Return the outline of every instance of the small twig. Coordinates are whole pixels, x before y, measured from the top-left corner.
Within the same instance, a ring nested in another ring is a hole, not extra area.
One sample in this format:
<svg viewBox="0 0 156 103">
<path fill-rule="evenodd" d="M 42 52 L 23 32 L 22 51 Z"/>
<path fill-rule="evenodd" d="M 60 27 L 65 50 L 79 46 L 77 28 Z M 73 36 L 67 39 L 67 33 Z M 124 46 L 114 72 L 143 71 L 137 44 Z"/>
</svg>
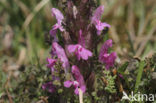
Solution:
<svg viewBox="0 0 156 103">
<path fill-rule="evenodd" d="M 79 103 L 83 103 L 83 93 L 81 89 L 79 87 Z"/>
</svg>

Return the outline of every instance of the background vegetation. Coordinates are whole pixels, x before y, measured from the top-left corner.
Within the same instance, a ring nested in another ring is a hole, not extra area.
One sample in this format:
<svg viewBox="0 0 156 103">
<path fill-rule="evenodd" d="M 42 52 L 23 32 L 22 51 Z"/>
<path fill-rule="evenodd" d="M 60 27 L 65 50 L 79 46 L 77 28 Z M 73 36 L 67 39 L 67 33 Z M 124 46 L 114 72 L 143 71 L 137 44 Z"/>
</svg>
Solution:
<svg viewBox="0 0 156 103">
<path fill-rule="evenodd" d="M 47 92 L 42 91 L 41 87 L 42 83 L 46 81 L 49 70 L 45 67 L 46 59 L 49 55 L 50 48 L 48 36 L 50 30 L 52 26 L 56 21 L 51 15 L 51 8 L 55 7 L 59 8 L 61 6 L 58 1 L 66 1 L 64 0 L 0 0 L 0 103 L 8 103 L 6 102 L 14 103 L 18 103 L 22 102 L 27 103 L 32 102 L 30 103 L 39 102 L 37 103 L 52 101 L 56 102 L 57 98 L 55 98 L 55 95 L 51 95 L 55 99 L 51 99 L 48 95 L 49 95 Z M 156 61 L 156 57 L 152 56 L 156 50 L 156 0 L 97 0 L 98 3 L 105 6 L 105 11 L 103 16 L 103 20 L 112 25 L 109 31 L 109 37 L 113 38 L 114 44 L 113 50 L 117 52 L 118 56 L 117 62 L 121 65 L 119 71 L 122 75 L 124 69 L 126 68 L 139 67 L 140 73 L 136 73 L 136 75 L 130 75 L 129 80 L 131 76 L 132 78 L 137 75 L 136 81 L 130 80 L 129 83 L 134 82 L 136 92 L 139 84 L 140 86 L 142 72 L 146 70 L 144 77 L 145 77 L 146 81 L 142 85 L 149 83 L 152 83 L 148 80 L 156 79 L 154 74 L 148 77 L 147 73 L 148 74 L 154 73 L 156 67 L 155 63 Z M 148 85 L 150 89 L 148 89 L 154 93 L 155 89 L 152 85 Z M 129 62 L 129 66 L 130 67 L 126 66 L 126 62 Z M 147 61 L 145 63 L 139 62 L 143 60 Z M 141 90 L 146 90 L 146 86 Z M 146 67 L 141 65 L 146 64 Z"/>
</svg>

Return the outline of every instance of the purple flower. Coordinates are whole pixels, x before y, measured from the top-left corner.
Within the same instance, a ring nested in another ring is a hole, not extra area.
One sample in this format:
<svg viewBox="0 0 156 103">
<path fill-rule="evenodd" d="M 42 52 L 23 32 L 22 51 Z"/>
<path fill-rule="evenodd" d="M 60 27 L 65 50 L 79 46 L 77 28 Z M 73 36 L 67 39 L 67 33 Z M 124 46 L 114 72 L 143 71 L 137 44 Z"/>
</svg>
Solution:
<svg viewBox="0 0 156 103">
<path fill-rule="evenodd" d="M 51 83 L 53 82 L 49 82 L 42 85 L 42 87 L 43 90 L 49 90 L 47 91 L 51 93 L 55 92 L 55 86 Z"/>
<path fill-rule="evenodd" d="M 56 62 L 56 60 L 55 59 L 47 58 L 47 63 L 48 61 L 47 67 L 50 68 L 54 66 Z"/>
<path fill-rule="evenodd" d="M 64 87 L 68 88 L 72 86 L 73 85 L 73 81 L 68 80 L 70 81 L 65 81 L 64 83 Z"/>
<path fill-rule="evenodd" d="M 76 89 L 79 85 L 80 84 L 76 81 L 73 81 L 69 80 L 64 82 L 64 86 L 67 88 L 69 88 L 73 85 Z"/>
<path fill-rule="evenodd" d="M 85 59 L 83 60 L 88 60 L 88 57 L 92 56 L 92 52 L 86 49 L 79 44 L 74 44 L 76 45 L 70 45 L 68 46 L 68 50 L 71 54 L 72 53 L 74 52 L 77 57 L 78 60 L 80 60 L 80 58 Z"/>
<path fill-rule="evenodd" d="M 102 5 L 100 6 L 94 11 L 93 16 L 91 19 L 91 22 L 94 24 L 96 24 L 98 19 L 98 22 L 100 20 L 102 15 L 104 11 L 104 6 Z"/>
<path fill-rule="evenodd" d="M 69 62 L 67 58 L 64 50 L 57 42 L 53 42 L 52 45 L 52 54 L 57 56 L 58 58 L 58 60 L 59 58 L 62 63 L 62 65 L 65 70 L 66 73 L 69 68 Z"/>
<path fill-rule="evenodd" d="M 55 16 L 56 20 L 57 18 L 57 23 L 61 23 L 64 18 L 63 14 L 57 9 L 56 8 L 52 8 L 51 10 L 52 12 L 52 16 Z"/>
<path fill-rule="evenodd" d="M 101 59 L 103 55 L 103 54 L 107 53 L 109 48 L 112 47 L 112 40 L 110 39 L 106 41 L 105 42 L 102 46 L 100 50 L 99 58 L 101 61 Z"/>
<path fill-rule="evenodd" d="M 74 76 L 75 80 L 73 81 L 69 80 L 64 82 L 64 86 L 67 88 L 71 88 L 69 87 L 74 86 L 75 89 L 74 92 L 77 96 L 79 93 L 78 89 L 80 88 L 84 94 L 86 90 L 86 88 L 85 83 L 83 77 L 80 72 L 78 67 L 74 65 L 72 67 L 72 73 Z"/>
<path fill-rule="evenodd" d="M 47 58 L 47 63 L 48 61 L 47 67 L 51 69 L 52 80 L 59 80 L 59 78 L 55 76 L 54 76 L 53 72 L 56 71 L 54 67 L 55 63 L 56 63 L 56 59 Z"/>
<path fill-rule="evenodd" d="M 102 63 L 106 63 L 105 64 L 107 71 L 109 68 L 114 66 L 115 61 L 116 57 L 116 53 L 114 52 L 110 53 L 112 54 L 104 54 L 102 58 Z"/>
<path fill-rule="evenodd" d="M 80 72 L 78 67 L 74 65 L 72 67 L 72 74 L 73 74 L 75 78 L 78 82 L 80 85 L 84 85 L 84 80 L 82 74 Z"/>
<path fill-rule="evenodd" d="M 109 48 L 112 47 L 112 40 L 110 39 L 108 40 L 102 45 L 99 56 L 99 60 L 100 62 L 105 64 L 107 70 L 111 67 L 113 67 L 115 62 L 115 60 L 117 56 L 115 52 L 113 52 L 109 54 L 108 51 Z"/>
<path fill-rule="evenodd" d="M 100 21 L 102 14 L 104 10 L 104 6 L 99 6 L 95 11 L 93 14 L 93 17 L 91 19 L 91 24 L 94 24 L 97 30 L 97 34 L 100 35 L 102 31 L 102 29 L 103 31 L 105 27 L 108 27 L 109 29 L 110 25 L 104 22 L 103 23 Z"/>
<path fill-rule="evenodd" d="M 109 27 L 112 27 L 108 24 L 104 22 L 103 24 L 101 21 L 97 21 L 97 24 L 95 25 L 97 30 L 97 34 L 100 35 L 102 31 L 102 29 L 103 31 L 105 27 L 111 28 Z"/>
<path fill-rule="evenodd" d="M 58 42 L 58 37 L 57 39 L 56 34 L 57 30 L 53 29 L 51 29 L 49 33 L 51 36 L 52 38 L 53 36 L 53 40 L 54 42 Z"/>
<path fill-rule="evenodd" d="M 53 33 L 55 33 L 57 29 L 58 29 L 63 32 L 64 30 L 63 26 L 61 25 L 61 21 L 60 23 L 57 23 L 53 26 L 51 31 L 49 32 L 52 33 L 51 36 Z M 53 32 L 52 32 L 52 31 L 53 31 Z"/>
<path fill-rule="evenodd" d="M 57 9 L 56 8 L 52 8 L 52 15 L 55 16 L 56 20 L 57 18 L 57 23 L 53 26 L 49 33 L 50 33 L 50 34 L 54 39 L 54 41 L 58 41 L 58 38 L 57 40 L 56 35 L 57 29 L 58 29 L 63 32 L 64 30 L 63 26 L 62 25 L 62 24 L 64 17 L 62 13 Z"/>
</svg>

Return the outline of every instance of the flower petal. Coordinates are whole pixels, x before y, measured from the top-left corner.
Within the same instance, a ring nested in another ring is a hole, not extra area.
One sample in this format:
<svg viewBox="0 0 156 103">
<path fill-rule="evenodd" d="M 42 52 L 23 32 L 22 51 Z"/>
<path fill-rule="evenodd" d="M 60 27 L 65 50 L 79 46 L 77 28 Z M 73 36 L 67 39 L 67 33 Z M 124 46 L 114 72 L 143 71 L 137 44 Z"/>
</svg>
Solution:
<svg viewBox="0 0 156 103">
<path fill-rule="evenodd" d="M 75 52 L 77 47 L 77 45 L 70 45 L 66 48 L 68 48 L 69 53 Z"/>
<path fill-rule="evenodd" d="M 56 62 L 56 60 L 55 59 L 47 58 L 47 62 L 50 64 L 47 64 L 47 67 L 50 68 L 54 66 Z"/>
<path fill-rule="evenodd" d="M 65 81 L 64 83 L 64 87 L 68 88 L 72 86 L 71 85 L 74 83 L 71 81 Z"/>
<path fill-rule="evenodd" d="M 79 87 L 75 88 L 74 93 L 77 95 L 79 95 L 79 88 L 77 88 Z"/>
<path fill-rule="evenodd" d="M 57 42 L 53 42 L 52 47 L 52 51 L 57 55 L 58 59 L 60 59 L 62 63 L 62 65 L 65 69 L 65 73 L 68 68 L 69 70 L 69 62 L 64 50 Z"/>
<path fill-rule="evenodd" d="M 86 90 L 86 86 L 84 85 L 83 85 L 79 88 L 81 89 L 84 94 Z"/>
<path fill-rule="evenodd" d="M 109 54 L 108 51 L 109 48 L 112 47 L 112 40 L 110 39 L 106 41 L 102 46 L 101 51 L 100 49 L 99 60 L 100 62 L 105 64 L 106 68 L 106 69 L 110 69 L 109 68 L 114 66 L 115 60 L 117 56 L 118 55 L 114 52 L 113 52 Z"/>
<path fill-rule="evenodd" d="M 78 60 L 80 60 L 80 58 L 85 59 L 83 60 L 87 60 L 89 56 L 92 56 L 92 52 L 86 49 L 79 44 L 75 44 L 77 45 L 70 45 L 68 46 L 68 50 L 70 53 L 74 52 L 77 57 Z"/>
<path fill-rule="evenodd" d="M 102 5 L 98 7 L 93 14 L 93 16 L 91 20 L 92 23 L 95 24 L 97 20 L 100 20 L 104 10 L 104 6 Z"/>
<path fill-rule="evenodd" d="M 79 86 L 84 85 L 85 85 L 84 79 L 82 74 L 80 73 L 79 68 L 75 65 L 73 65 L 72 68 L 72 72 L 76 80 L 79 84 Z"/>
<path fill-rule="evenodd" d="M 60 12 L 61 11 L 55 8 L 52 8 L 52 15 L 56 17 L 58 23 L 62 22 L 62 21 L 64 18 L 63 14 Z"/>
<path fill-rule="evenodd" d="M 80 53 L 81 58 L 85 60 L 88 60 L 88 57 L 91 56 L 92 56 L 92 52 L 84 48 L 83 48 L 81 52 Z"/>
</svg>

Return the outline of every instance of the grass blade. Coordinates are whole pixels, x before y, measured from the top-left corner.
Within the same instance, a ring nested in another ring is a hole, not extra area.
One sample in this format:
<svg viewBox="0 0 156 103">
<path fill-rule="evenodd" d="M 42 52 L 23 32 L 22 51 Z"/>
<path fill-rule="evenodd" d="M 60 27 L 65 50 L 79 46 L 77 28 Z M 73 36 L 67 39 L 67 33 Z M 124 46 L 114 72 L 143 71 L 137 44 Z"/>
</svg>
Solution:
<svg viewBox="0 0 156 103">
<path fill-rule="evenodd" d="M 139 68 L 136 80 L 135 88 L 135 92 L 139 91 L 138 90 L 139 85 L 142 77 L 143 69 L 145 65 L 145 61 L 141 61 L 139 65 Z"/>
</svg>

